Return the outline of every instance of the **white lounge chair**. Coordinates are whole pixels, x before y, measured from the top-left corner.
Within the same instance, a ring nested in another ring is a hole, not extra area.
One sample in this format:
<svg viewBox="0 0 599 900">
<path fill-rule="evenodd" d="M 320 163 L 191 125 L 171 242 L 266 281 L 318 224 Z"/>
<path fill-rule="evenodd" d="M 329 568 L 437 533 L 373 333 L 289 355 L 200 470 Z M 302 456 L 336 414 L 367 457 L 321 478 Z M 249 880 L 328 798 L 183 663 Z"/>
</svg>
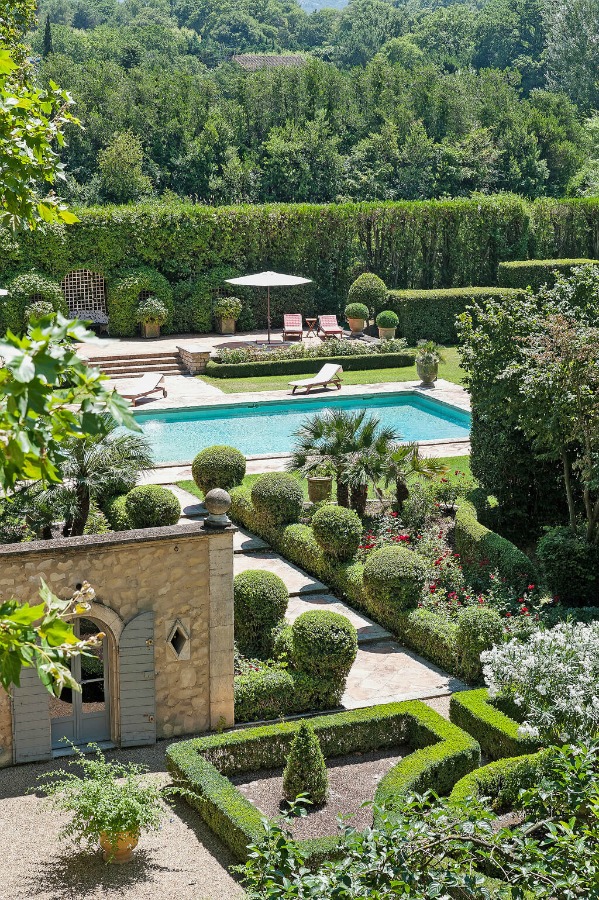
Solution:
<svg viewBox="0 0 599 900">
<path fill-rule="evenodd" d="M 136 407 L 138 400 L 158 391 L 162 391 L 163 398 L 167 396 L 167 391 L 163 384 L 164 376 L 162 373 L 148 372 L 137 378 L 133 378 L 129 379 L 125 378 L 114 382 L 114 386 L 123 398 L 131 400 Z"/>
<path fill-rule="evenodd" d="M 305 388 L 308 394 L 312 388 L 319 387 L 326 387 L 330 384 L 334 384 L 339 390 L 342 385 L 339 375 L 343 372 L 342 366 L 330 363 L 323 365 L 319 373 L 307 379 L 291 382 L 288 383 L 292 388 L 292 394 L 295 394 L 297 388 Z"/>
</svg>

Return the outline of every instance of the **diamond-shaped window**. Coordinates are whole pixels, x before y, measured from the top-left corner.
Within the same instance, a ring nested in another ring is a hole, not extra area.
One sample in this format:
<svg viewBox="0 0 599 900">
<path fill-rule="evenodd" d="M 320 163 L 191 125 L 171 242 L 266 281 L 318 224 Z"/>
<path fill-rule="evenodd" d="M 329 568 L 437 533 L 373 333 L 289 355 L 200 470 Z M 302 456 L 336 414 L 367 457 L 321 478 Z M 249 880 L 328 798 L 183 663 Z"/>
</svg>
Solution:
<svg viewBox="0 0 599 900">
<path fill-rule="evenodd" d="M 170 632 L 167 642 L 177 659 L 190 659 L 190 637 L 183 625 L 177 620 Z"/>
</svg>

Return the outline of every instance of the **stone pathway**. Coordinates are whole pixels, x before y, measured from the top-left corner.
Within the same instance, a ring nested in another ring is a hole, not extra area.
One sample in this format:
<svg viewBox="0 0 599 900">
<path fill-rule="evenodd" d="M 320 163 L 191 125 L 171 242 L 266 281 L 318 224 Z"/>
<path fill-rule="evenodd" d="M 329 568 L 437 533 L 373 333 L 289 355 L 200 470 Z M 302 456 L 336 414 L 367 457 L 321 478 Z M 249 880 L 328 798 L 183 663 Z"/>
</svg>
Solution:
<svg viewBox="0 0 599 900">
<path fill-rule="evenodd" d="M 399 644 L 389 632 L 363 614 L 356 611 L 330 593 L 326 585 L 271 550 L 262 539 L 239 527 L 234 537 L 234 573 L 255 569 L 268 570 L 280 576 L 287 586 L 290 596 L 286 619 L 291 623 L 303 612 L 313 609 L 327 609 L 344 615 L 355 626 L 358 637 L 358 654 L 349 675 L 342 701 L 343 706 L 349 709 L 396 701 L 442 697 L 466 688 L 465 684 Z M 194 495 L 174 485 L 168 485 L 181 501 L 183 513 L 182 522 L 197 520 L 206 515 L 206 510 Z"/>
</svg>

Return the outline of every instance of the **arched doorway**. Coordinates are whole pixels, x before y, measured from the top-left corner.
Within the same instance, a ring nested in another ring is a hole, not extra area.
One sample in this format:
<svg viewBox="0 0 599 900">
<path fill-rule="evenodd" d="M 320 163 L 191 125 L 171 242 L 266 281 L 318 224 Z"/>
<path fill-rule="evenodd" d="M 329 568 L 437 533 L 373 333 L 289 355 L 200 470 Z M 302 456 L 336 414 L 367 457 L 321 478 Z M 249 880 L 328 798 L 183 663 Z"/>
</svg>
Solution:
<svg viewBox="0 0 599 900">
<path fill-rule="evenodd" d="M 108 637 L 106 635 L 100 644 L 89 651 L 92 655 L 75 657 L 71 662 L 71 670 L 74 677 L 81 686 L 81 691 L 74 691 L 69 688 L 63 689 L 60 698 L 51 697 L 49 709 L 50 713 L 52 750 L 65 749 L 67 740 L 77 745 L 111 740 L 110 695 L 110 674 Z M 103 629 L 93 620 L 82 616 L 75 621 L 74 630 L 77 637 L 88 638 L 98 633 Z"/>
</svg>

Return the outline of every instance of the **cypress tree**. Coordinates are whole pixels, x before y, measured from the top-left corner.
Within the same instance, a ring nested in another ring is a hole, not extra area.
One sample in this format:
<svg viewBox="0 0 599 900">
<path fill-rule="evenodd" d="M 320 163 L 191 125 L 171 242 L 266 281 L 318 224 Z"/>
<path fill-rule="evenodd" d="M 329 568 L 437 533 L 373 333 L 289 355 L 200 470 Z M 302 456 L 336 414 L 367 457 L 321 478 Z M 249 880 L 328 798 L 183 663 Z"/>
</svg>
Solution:
<svg viewBox="0 0 599 900">
<path fill-rule="evenodd" d="M 320 804 L 325 801 L 328 789 L 328 779 L 325 761 L 322 752 L 319 741 L 313 729 L 308 723 L 302 722 L 298 732 L 293 741 L 283 776 L 283 793 L 285 800 L 294 801 L 299 794 L 307 794 L 310 801 L 314 804 Z"/>
<path fill-rule="evenodd" d="M 49 15 L 46 16 L 43 42 L 42 53 L 43 58 L 46 58 L 49 54 L 53 52 L 53 46 L 50 19 Z"/>
</svg>

